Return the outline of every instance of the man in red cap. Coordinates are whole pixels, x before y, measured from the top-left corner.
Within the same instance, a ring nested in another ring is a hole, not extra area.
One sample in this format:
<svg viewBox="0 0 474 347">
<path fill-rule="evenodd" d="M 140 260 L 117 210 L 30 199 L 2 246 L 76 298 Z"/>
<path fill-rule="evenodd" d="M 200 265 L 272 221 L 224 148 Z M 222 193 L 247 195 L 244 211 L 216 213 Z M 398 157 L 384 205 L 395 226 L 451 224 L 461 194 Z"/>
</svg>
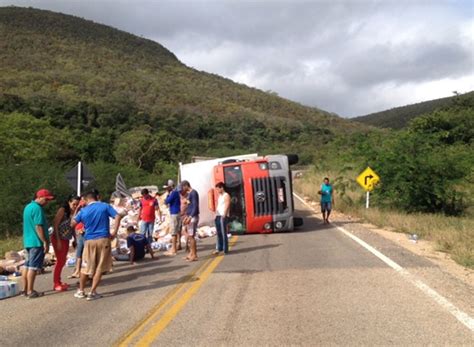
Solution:
<svg viewBox="0 0 474 347">
<path fill-rule="evenodd" d="M 34 200 L 29 203 L 24 209 L 23 216 L 23 242 L 26 253 L 26 258 L 22 273 L 23 283 L 23 291 L 28 299 L 36 298 L 45 294 L 34 290 L 34 284 L 36 276 L 38 270 L 42 269 L 45 254 L 49 252 L 49 244 L 48 223 L 43 208 L 50 201 L 54 199 L 53 194 L 46 189 L 41 189 L 35 193 Z"/>
</svg>

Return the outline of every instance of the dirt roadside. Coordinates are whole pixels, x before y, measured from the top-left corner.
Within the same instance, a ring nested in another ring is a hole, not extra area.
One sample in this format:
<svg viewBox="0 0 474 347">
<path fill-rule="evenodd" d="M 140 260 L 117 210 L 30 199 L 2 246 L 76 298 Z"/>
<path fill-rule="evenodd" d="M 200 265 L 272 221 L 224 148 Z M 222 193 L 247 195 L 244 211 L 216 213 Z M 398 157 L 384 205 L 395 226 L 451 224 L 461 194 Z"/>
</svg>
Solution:
<svg viewBox="0 0 474 347">
<path fill-rule="evenodd" d="M 468 285 L 474 288 L 474 270 L 461 266 L 451 259 L 450 255 L 446 253 L 438 251 L 434 242 L 423 240 L 414 241 L 410 239 L 408 234 L 397 232 L 388 228 L 380 228 L 372 224 L 368 223 L 357 217 L 342 213 L 336 210 L 332 210 L 330 221 L 343 223 L 349 221 L 353 223 L 359 223 L 368 230 L 381 236 L 391 241 L 417 255 L 425 258 L 434 263 L 444 271 L 452 275 Z M 311 206 L 318 217 L 321 217 L 320 206 L 319 202 L 312 201 L 310 198 L 305 196 L 304 200 Z"/>
</svg>

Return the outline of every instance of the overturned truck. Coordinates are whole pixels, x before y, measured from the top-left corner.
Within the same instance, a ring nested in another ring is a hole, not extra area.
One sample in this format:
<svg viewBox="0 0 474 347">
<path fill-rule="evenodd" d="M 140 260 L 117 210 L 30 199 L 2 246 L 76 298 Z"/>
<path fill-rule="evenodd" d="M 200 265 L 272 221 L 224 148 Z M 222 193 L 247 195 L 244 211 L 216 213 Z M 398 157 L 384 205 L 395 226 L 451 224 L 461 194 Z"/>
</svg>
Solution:
<svg viewBox="0 0 474 347">
<path fill-rule="evenodd" d="M 298 162 L 298 155 L 271 155 L 262 157 L 255 154 L 242 156 L 209 160 L 180 166 L 180 178 L 190 181 L 201 197 L 201 223 L 211 223 L 215 209 L 216 193 L 213 188 L 217 182 L 224 182 L 225 190 L 231 195 L 231 203 L 229 221 L 230 232 L 235 234 L 254 233 L 265 233 L 289 231 L 303 224 L 303 219 L 294 216 L 294 207 L 292 177 L 290 166 Z"/>
</svg>

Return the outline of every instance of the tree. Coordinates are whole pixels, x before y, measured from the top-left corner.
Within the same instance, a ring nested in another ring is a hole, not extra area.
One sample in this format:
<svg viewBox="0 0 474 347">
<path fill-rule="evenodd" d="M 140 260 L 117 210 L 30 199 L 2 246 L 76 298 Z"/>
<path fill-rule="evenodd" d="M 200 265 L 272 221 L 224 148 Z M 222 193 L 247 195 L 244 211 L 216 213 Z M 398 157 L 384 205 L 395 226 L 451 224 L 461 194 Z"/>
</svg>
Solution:
<svg viewBox="0 0 474 347">
<path fill-rule="evenodd" d="M 26 114 L 14 112 L 9 114 L 0 114 L 0 147 L 4 160 L 11 162 L 19 162 L 33 160 L 69 159 L 75 155 L 69 142 L 69 137 L 67 132 L 63 130 L 53 128 L 48 121 L 34 118 L 33 116 Z"/>
<path fill-rule="evenodd" d="M 186 157 L 189 152 L 187 145 L 181 138 L 174 137 L 168 133 L 161 131 L 155 134 L 149 126 L 144 126 L 124 133 L 116 140 L 114 154 L 118 163 L 126 165 L 132 165 L 150 172 L 154 170 L 157 161 L 172 163 L 180 160 Z"/>
</svg>

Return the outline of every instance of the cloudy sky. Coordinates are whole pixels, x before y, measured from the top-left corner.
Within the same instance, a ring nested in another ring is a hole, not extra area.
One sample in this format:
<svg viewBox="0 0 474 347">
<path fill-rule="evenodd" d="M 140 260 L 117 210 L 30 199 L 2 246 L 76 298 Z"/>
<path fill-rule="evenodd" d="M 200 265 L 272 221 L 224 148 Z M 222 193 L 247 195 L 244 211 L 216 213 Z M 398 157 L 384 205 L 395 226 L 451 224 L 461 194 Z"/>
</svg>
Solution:
<svg viewBox="0 0 474 347">
<path fill-rule="evenodd" d="M 12 0 L 0 0 L 0 5 L 29 6 L 71 14 L 112 26 L 157 41 L 173 52 L 184 63 L 197 69 L 218 74 L 239 82 L 265 90 L 273 90 L 283 97 L 349 117 L 370 113 L 397 106 L 453 95 L 453 90 L 462 93 L 474 90 L 474 1 L 439 0 L 388 0 L 380 1 L 358 0 L 285 0 L 234 1 L 218 0 L 211 1 L 155 0 L 38 0 L 34 1 Z"/>
</svg>

